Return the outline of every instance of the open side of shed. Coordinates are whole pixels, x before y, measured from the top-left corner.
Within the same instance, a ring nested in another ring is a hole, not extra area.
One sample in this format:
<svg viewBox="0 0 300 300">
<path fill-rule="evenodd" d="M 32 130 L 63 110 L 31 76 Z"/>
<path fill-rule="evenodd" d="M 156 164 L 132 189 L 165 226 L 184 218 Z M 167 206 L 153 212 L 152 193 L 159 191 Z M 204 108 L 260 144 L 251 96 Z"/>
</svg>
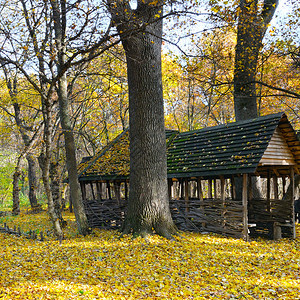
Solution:
<svg viewBox="0 0 300 300">
<path fill-rule="evenodd" d="M 250 235 L 267 235 L 271 238 L 290 237 L 295 237 L 295 226 L 293 205 L 294 201 L 294 190 L 287 194 L 287 187 L 293 182 L 295 173 L 299 173 L 300 155 L 300 144 L 294 131 L 285 114 L 281 113 L 249 120 L 193 131 L 180 133 L 175 131 L 166 131 L 170 206 L 171 211 L 175 224 L 182 230 L 186 230 L 215 232 L 248 240 Z M 129 144 L 128 131 L 125 131 L 97 155 L 79 166 L 80 174 L 79 178 L 86 210 L 91 227 L 120 227 L 124 217 L 128 200 L 129 180 Z M 255 187 L 261 185 L 261 193 L 257 194 Z"/>
</svg>

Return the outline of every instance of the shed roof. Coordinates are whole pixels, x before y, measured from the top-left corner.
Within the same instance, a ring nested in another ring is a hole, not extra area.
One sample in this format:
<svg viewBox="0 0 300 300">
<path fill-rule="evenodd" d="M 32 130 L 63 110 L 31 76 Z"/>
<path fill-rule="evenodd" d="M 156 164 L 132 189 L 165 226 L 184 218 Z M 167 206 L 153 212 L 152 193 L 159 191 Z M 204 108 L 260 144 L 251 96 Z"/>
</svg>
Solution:
<svg viewBox="0 0 300 300">
<path fill-rule="evenodd" d="M 275 167 L 274 163 L 266 164 L 264 159 L 264 164 L 260 163 L 270 150 L 267 151 L 273 136 L 280 132 L 289 150 L 293 154 L 296 169 L 300 164 L 300 143 L 287 117 L 284 113 L 278 113 L 249 120 L 243 121 L 181 133 L 173 130 L 166 130 L 167 150 L 168 174 L 169 178 L 197 177 L 200 176 L 205 177 L 224 176 L 236 174 L 260 172 L 261 175 L 266 175 L 267 170 L 270 166 Z M 124 179 L 128 177 L 129 173 L 129 139 L 128 130 L 126 130 L 90 160 L 79 165 L 79 180 L 116 179 Z M 290 165 L 279 165 L 276 173 L 286 173 Z"/>
<path fill-rule="evenodd" d="M 210 176 L 249 173 L 254 173 L 258 171 L 264 171 L 259 164 L 277 128 L 280 130 L 291 152 L 294 156 L 296 167 L 300 162 L 300 143 L 297 138 L 296 134 L 284 113 L 278 113 L 249 120 L 243 121 L 192 131 L 180 133 L 173 140 L 168 149 L 168 177 L 175 177 Z M 282 170 L 285 167 L 280 166 Z M 264 165 L 265 170 L 267 165 Z"/>
</svg>

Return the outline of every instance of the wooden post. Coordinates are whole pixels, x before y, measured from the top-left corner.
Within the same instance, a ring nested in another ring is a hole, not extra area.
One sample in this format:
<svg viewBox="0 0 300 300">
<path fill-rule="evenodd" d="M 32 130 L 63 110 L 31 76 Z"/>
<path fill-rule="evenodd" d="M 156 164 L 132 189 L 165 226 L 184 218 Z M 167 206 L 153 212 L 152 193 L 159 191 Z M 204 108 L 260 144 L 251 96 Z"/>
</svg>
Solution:
<svg viewBox="0 0 300 300">
<path fill-rule="evenodd" d="M 184 186 L 184 180 L 182 179 L 180 179 L 180 192 L 181 194 L 180 199 L 184 199 L 184 189 L 183 184 Z"/>
<path fill-rule="evenodd" d="M 97 197 L 97 198 L 99 201 L 102 200 L 102 184 L 100 182 L 96 182 Z"/>
<path fill-rule="evenodd" d="M 106 184 L 107 187 L 108 199 L 112 200 L 110 199 L 112 199 L 111 195 L 111 191 L 109 179 L 108 181 L 107 179 Z"/>
<path fill-rule="evenodd" d="M 128 185 L 126 179 L 125 181 L 125 199 L 126 203 L 128 199 Z"/>
<path fill-rule="evenodd" d="M 212 179 L 209 179 L 208 182 L 208 198 L 211 199 L 212 199 Z"/>
<path fill-rule="evenodd" d="M 175 196 L 176 200 L 179 200 L 180 198 L 180 181 L 178 180 L 176 181 L 175 190 Z"/>
<path fill-rule="evenodd" d="M 204 205 L 203 193 L 202 189 L 201 178 L 199 177 L 197 177 L 197 195 L 200 201 L 200 210 L 204 217 L 205 210 Z M 202 226 L 203 228 L 206 227 L 206 223 L 204 222 L 202 222 Z"/>
<path fill-rule="evenodd" d="M 232 200 L 236 200 L 236 191 L 235 182 L 234 175 L 232 175 L 231 180 L 231 188 Z"/>
<path fill-rule="evenodd" d="M 187 178 L 184 181 L 184 191 L 185 207 L 185 211 L 188 212 L 189 210 L 189 182 Z"/>
<path fill-rule="evenodd" d="M 294 172 L 294 168 L 292 166 L 290 172 L 291 179 L 290 177 L 290 182 L 292 189 L 292 199 L 290 199 L 291 201 L 290 200 L 292 215 L 292 236 L 293 234 L 292 238 L 295 239 L 296 237 L 295 219 L 294 203 L 295 199 L 295 180 L 294 176 L 295 176 Z"/>
<path fill-rule="evenodd" d="M 268 170 L 267 181 L 267 211 L 270 212 L 271 210 L 270 194 L 271 189 L 270 188 L 270 180 L 271 178 L 270 174 L 270 170 Z"/>
<path fill-rule="evenodd" d="M 282 179 L 283 191 L 283 196 L 285 194 L 286 190 L 285 191 L 286 187 L 286 179 L 283 175 Z"/>
<path fill-rule="evenodd" d="M 213 181 L 214 191 L 214 193 L 213 194 L 215 199 L 219 198 L 218 197 L 217 188 L 217 181 L 215 178 Z"/>
<path fill-rule="evenodd" d="M 120 206 L 121 202 L 120 187 L 120 182 L 114 181 L 114 191 L 116 199 L 118 206 Z"/>
<path fill-rule="evenodd" d="M 250 176 L 249 175 L 248 189 L 249 199 L 247 200 L 251 201 L 253 198 L 253 193 L 252 180 L 255 180 Z"/>
<path fill-rule="evenodd" d="M 92 194 L 93 200 L 97 200 L 96 199 L 94 191 L 93 184 L 91 181 L 90 184 Z"/>
<path fill-rule="evenodd" d="M 243 237 L 245 241 L 249 241 L 248 228 L 248 217 L 247 200 L 248 190 L 247 192 L 248 186 L 247 182 L 248 180 L 248 176 L 247 174 L 243 174 L 243 180 L 242 197 L 243 215 Z"/>
<path fill-rule="evenodd" d="M 80 182 L 81 191 L 82 193 L 82 197 L 84 202 L 87 201 L 86 194 L 86 190 L 85 183 L 84 182 Z"/>
<path fill-rule="evenodd" d="M 221 193 L 220 198 L 222 202 L 222 227 L 225 228 L 226 224 L 225 216 L 226 212 L 225 201 L 225 181 L 224 176 L 220 176 L 221 186 Z"/>
<path fill-rule="evenodd" d="M 279 199 L 278 194 L 278 182 L 277 177 L 275 174 L 273 177 L 273 185 L 274 195 L 274 199 L 277 200 Z"/>
<path fill-rule="evenodd" d="M 168 178 L 168 191 L 169 201 L 172 200 L 172 191 L 173 183 L 172 178 Z"/>
</svg>

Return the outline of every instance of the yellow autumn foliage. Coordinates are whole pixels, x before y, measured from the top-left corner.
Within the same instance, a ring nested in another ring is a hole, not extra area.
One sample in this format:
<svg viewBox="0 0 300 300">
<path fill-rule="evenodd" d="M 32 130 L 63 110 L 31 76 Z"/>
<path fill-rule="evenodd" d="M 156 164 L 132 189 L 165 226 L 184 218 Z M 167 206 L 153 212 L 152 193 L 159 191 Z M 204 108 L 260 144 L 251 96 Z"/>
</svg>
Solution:
<svg viewBox="0 0 300 300">
<path fill-rule="evenodd" d="M 46 241 L 28 240 L 22 237 L 0 233 L 1 242 L 0 249 L 0 299 L 199 299 L 300 299 L 300 238 L 293 240 L 284 239 L 279 241 L 272 241 L 260 239 L 250 242 L 209 234 L 181 233 L 181 237 L 172 241 L 156 236 L 146 239 L 126 237 L 119 239 L 119 233 L 115 231 L 95 230 L 92 235 L 85 237 L 77 236 L 74 216 L 68 213 L 64 214 L 69 223 L 64 233 L 66 238 L 61 244 L 53 238 L 51 229 L 46 212 L 39 215 L 24 215 L 0 219 L 1 227 L 5 221 L 10 227 L 19 226 L 25 231 L 31 229 L 44 230 Z M 300 226 L 297 225 L 298 237 L 300 234 Z"/>
</svg>

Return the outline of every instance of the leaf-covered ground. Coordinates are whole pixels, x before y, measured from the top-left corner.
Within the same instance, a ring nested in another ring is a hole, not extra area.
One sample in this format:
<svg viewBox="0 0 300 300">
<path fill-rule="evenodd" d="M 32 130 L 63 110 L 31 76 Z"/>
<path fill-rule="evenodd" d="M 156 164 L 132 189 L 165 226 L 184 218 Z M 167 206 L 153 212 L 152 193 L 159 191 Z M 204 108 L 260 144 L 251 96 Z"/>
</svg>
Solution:
<svg viewBox="0 0 300 300">
<path fill-rule="evenodd" d="M 148 241 L 139 238 L 133 240 L 129 237 L 119 239 L 118 232 L 96 230 L 91 236 L 81 237 L 76 234 L 76 226 L 73 218 L 70 214 L 65 215 L 69 225 L 66 231 L 66 239 L 60 244 L 51 237 L 51 228 L 46 213 L 38 215 L 22 215 L 18 217 L 0 218 L 0 226 L 4 221 L 11 227 L 21 225 L 22 230 L 34 229 L 48 231 L 47 241 L 42 242 L 0 233 L 0 299 L 290 299 L 300 299 L 300 237 L 295 240 L 267 241 L 261 239 L 248 243 L 238 239 L 225 238 L 215 235 L 205 235 L 190 233 L 183 233 L 181 238 L 175 241 L 169 241 L 153 235 Z M 300 234 L 300 226 L 297 225 L 298 237 Z"/>
</svg>

